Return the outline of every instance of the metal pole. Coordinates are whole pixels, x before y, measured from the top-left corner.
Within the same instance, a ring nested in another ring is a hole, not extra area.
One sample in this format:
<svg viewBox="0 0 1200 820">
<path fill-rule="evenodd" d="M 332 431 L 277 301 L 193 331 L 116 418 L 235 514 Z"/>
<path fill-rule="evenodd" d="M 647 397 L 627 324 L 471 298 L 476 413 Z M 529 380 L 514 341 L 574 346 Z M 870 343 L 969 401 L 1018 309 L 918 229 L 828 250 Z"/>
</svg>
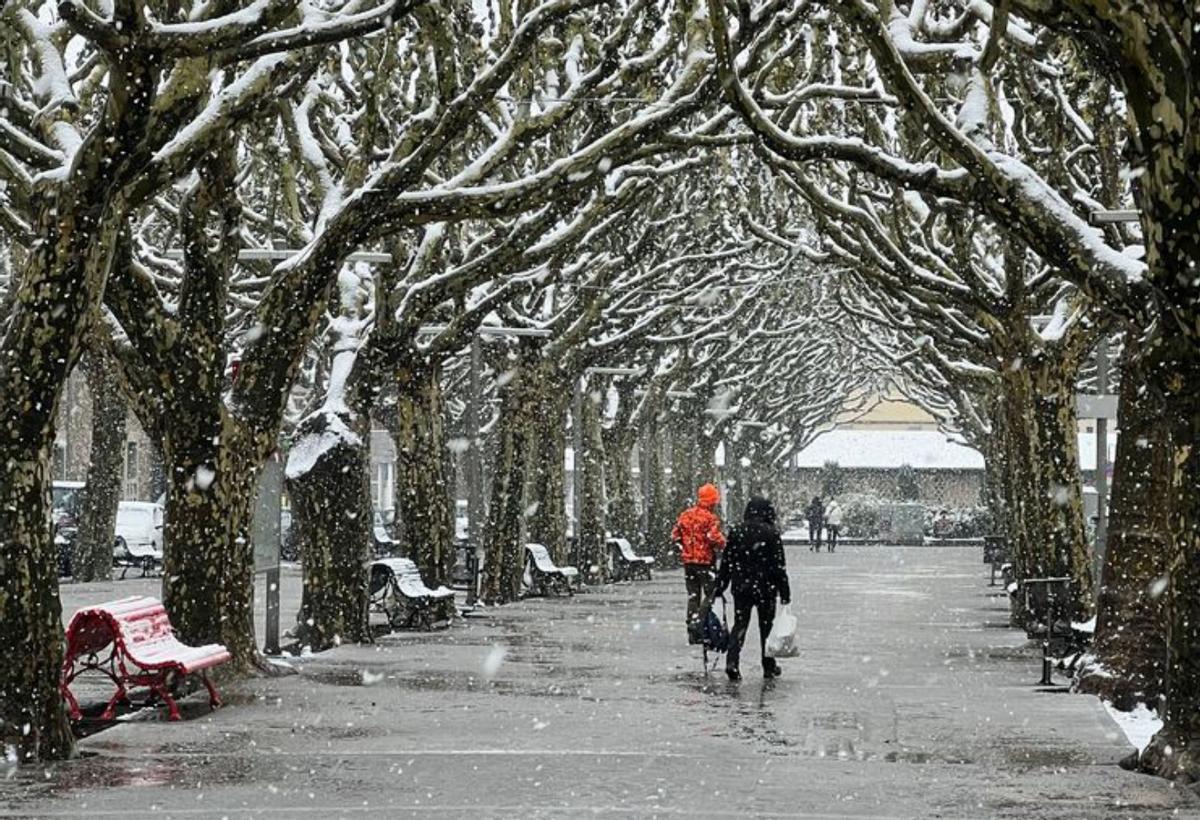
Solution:
<svg viewBox="0 0 1200 820">
<path fill-rule="evenodd" d="M 1097 495 L 1097 511 L 1095 555 L 1098 568 L 1102 568 L 1106 551 L 1108 482 L 1107 477 L 1108 460 L 1107 451 L 1108 418 L 1101 416 L 1096 419 L 1096 464 L 1095 487 Z M 1102 337 L 1097 346 L 1097 387 L 1099 395 L 1106 395 L 1109 389 L 1108 378 L 1109 360 L 1108 341 L 1106 337 Z"/>
<path fill-rule="evenodd" d="M 470 606 L 476 603 L 478 594 L 479 568 L 482 562 L 482 530 L 483 508 L 482 462 L 479 421 L 480 412 L 481 350 L 479 338 L 477 334 L 472 340 L 470 354 L 469 381 L 465 423 L 468 440 L 467 463 L 468 503 L 468 548 L 474 555 L 472 578 L 468 585 L 467 602 Z"/>
<path fill-rule="evenodd" d="M 572 469 L 572 509 L 574 541 L 574 554 L 572 558 L 578 563 L 582 542 L 581 523 L 582 497 L 583 489 L 581 480 L 583 448 L 583 377 L 577 377 L 574 382 L 574 390 L 572 408 L 572 446 L 573 450 Z"/>
<path fill-rule="evenodd" d="M 644 426 L 640 432 L 639 469 L 639 475 L 642 499 L 641 514 L 641 525 L 643 534 L 648 543 L 650 528 L 649 512 L 650 508 L 650 490 L 648 465 L 649 455 L 649 438 L 646 426 Z"/>
<path fill-rule="evenodd" d="M 265 572 L 266 594 L 265 599 L 266 615 L 265 638 L 263 652 L 268 655 L 280 655 L 280 594 L 281 574 L 280 567 L 277 565 Z"/>
</svg>

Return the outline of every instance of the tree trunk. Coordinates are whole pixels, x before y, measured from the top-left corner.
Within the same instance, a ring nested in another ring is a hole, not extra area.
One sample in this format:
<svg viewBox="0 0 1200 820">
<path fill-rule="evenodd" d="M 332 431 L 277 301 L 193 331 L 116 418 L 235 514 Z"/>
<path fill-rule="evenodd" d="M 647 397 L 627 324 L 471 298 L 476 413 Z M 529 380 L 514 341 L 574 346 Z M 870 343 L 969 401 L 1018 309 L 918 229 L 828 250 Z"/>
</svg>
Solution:
<svg viewBox="0 0 1200 820">
<path fill-rule="evenodd" d="M 1168 552 L 1167 649 L 1164 726 L 1139 761 L 1143 770 L 1188 780 L 1200 780 L 1200 491 L 1200 397 L 1196 391 L 1200 381 L 1200 298 L 1200 232 L 1197 228 L 1195 204 L 1200 196 L 1200 134 L 1190 113 L 1195 111 L 1196 52 L 1193 44 L 1191 50 L 1179 50 L 1175 70 L 1152 76 L 1133 60 L 1122 65 L 1130 112 L 1137 124 L 1131 143 L 1144 171 L 1135 187 L 1146 245 L 1147 275 L 1161 313 L 1157 320 L 1159 335 L 1148 355 L 1149 389 L 1160 393 L 1163 403 L 1162 423 L 1171 430 L 1171 466 L 1170 543 Z M 1139 22 L 1150 24 L 1155 41 L 1172 35 L 1191 18 L 1171 12 L 1150 20 L 1147 12 Z"/>
<path fill-rule="evenodd" d="M 453 494 L 448 495 L 451 485 L 445 427 L 446 413 L 441 383 L 441 369 L 430 361 L 412 363 L 397 369 L 397 410 L 389 419 L 394 425 L 392 431 L 397 453 L 396 476 L 396 493 L 398 512 L 406 527 L 408 555 L 416 562 L 426 583 L 432 587 L 448 584 L 454 561 L 454 532 Z M 438 618 L 448 618 L 454 615 L 454 601 L 448 600 Z"/>
<path fill-rule="evenodd" d="M 529 540 L 546 546 L 557 565 L 571 562 L 567 545 L 566 479 L 565 458 L 567 441 L 566 416 L 570 395 L 569 391 L 537 390 L 527 388 L 525 392 L 533 410 L 539 418 L 536 426 L 531 432 L 532 439 L 528 482 L 528 491 L 532 507 L 528 525 Z M 574 469 L 579 470 L 579 454 L 575 454 Z M 541 398 L 532 398 L 533 392 Z"/>
<path fill-rule="evenodd" d="M 82 509 L 72 559 L 72 573 L 75 581 L 111 580 L 116 516 L 121 494 L 122 468 L 126 437 L 127 406 L 119 384 L 118 365 L 104 350 L 102 345 L 96 345 L 83 360 L 92 400 L 92 432 L 89 463 Z"/>
<path fill-rule="evenodd" d="M 1005 526 L 1015 577 L 1019 579 L 1045 577 L 1051 572 L 1045 533 L 1039 530 L 1046 518 L 1044 508 L 1047 501 L 1039 480 L 1041 473 L 1037 451 L 1037 429 L 1032 392 L 1027 370 L 1023 367 L 1006 367 L 1002 376 L 1002 392 L 1001 405 L 997 416 L 1002 432 L 1003 457 L 1001 463 L 1007 519 Z M 1013 625 L 1022 628 L 1028 625 L 1031 616 L 1024 609 L 1021 596 L 1015 595 L 1010 598 Z"/>
<path fill-rule="evenodd" d="M 609 528 L 614 536 L 627 538 L 633 544 L 639 543 L 639 511 L 632 467 L 632 454 L 637 431 L 617 431 L 610 429 L 604 431 L 602 443 L 605 455 L 605 490 L 607 499 L 606 520 Z"/>
<path fill-rule="evenodd" d="M 1038 436 L 1037 450 L 1041 479 L 1041 491 L 1046 502 L 1040 507 L 1047 517 L 1037 525 L 1049 550 L 1050 570 L 1055 576 L 1072 578 L 1073 599 L 1072 618 L 1078 621 L 1087 620 L 1094 609 L 1093 559 L 1087 538 L 1084 520 L 1078 446 L 1078 422 L 1075 407 L 1076 368 L 1071 359 L 1055 360 L 1046 357 L 1031 363 Z"/>
<path fill-rule="evenodd" d="M 49 429 L 34 458 L 17 460 L 7 451 L 0 477 L 0 532 L 4 532 L 0 568 L 0 647 L 6 658 L 0 665 L 0 747 L 15 750 L 19 760 L 67 758 L 73 753 L 74 741 L 57 686 L 63 658 L 61 607 L 58 596 L 57 555 L 48 523 L 50 504 L 49 452 L 54 433 Z"/>
<path fill-rule="evenodd" d="M 164 457 L 169 471 L 165 526 L 163 598 L 179 639 L 186 644 L 199 645 L 216 642 L 225 645 L 232 655 L 232 671 L 245 671 L 259 664 L 254 638 L 253 604 L 253 563 L 250 532 L 256 480 L 262 459 L 243 429 L 226 413 L 219 395 L 201 394 L 191 402 L 181 402 L 164 420 Z"/>
<path fill-rule="evenodd" d="M 327 410 L 309 415 L 301 425 L 288 457 L 287 484 L 300 537 L 301 559 L 304 573 L 302 598 L 296 633 L 299 642 L 319 652 L 346 642 L 367 642 L 371 639 L 368 617 L 368 583 L 366 563 L 371 553 L 373 519 L 370 499 L 367 446 L 363 437 L 369 435 L 369 423 L 354 420 L 352 430 L 348 419 Z"/>
<path fill-rule="evenodd" d="M 524 550 L 521 536 L 524 511 L 524 491 L 531 441 L 532 422 L 528 403 L 523 400 L 519 375 L 501 390 L 501 406 L 497 432 L 497 442 L 485 540 L 485 557 L 480 597 L 488 604 L 503 604 L 517 599 L 520 595 L 524 561 Z"/>
<path fill-rule="evenodd" d="M 579 568 L 592 583 L 607 583 L 610 579 L 608 555 L 606 554 L 604 453 L 601 433 L 602 421 L 602 394 L 589 392 L 582 397 L 582 453 L 576 453 L 576 469 L 580 471 L 580 525 L 577 534 L 580 555 L 584 557 L 585 566 Z"/>
<path fill-rule="evenodd" d="M 746 470 L 742 463 L 742 459 L 746 456 L 742 441 L 726 438 L 724 442 L 725 448 L 725 473 L 727 477 L 725 492 L 725 508 L 728 519 L 735 520 L 740 517 L 740 513 L 744 508 L 748 499 L 746 488 Z"/>
<path fill-rule="evenodd" d="M 1166 667 L 1164 725 L 1141 757 L 1141 769 L 1192 783 L 1200 781 L 1200 491 L 1200 402 L 1194 392 L 1200 370 L 1193 361 L 1191 372 L 1193 378 L 1177 388 L 1180 392 L 1169 394 L 1168 423 L 1172 430 L 1171 508 L 1170 515 L 1172 537 L 1168 554 L 1169 583 L 1166 610 L 1167 663 Z"/>
<path fill-rule="evenodd" d="M 668 505 L 663 464 L 663 444 L 661 438 L 661 424 L 656 420 L 649 425 L 645 453 L 646 485 L 649 497 L 645 500 L 647 511 L 646 549 L 657 559 L 660 566 L 674 566 L 678 564 L 678 554 L 670 539 L 670 532 L 674 517 L 681 511 L 672 512 Z"/>
<path fill-rule="evenodd" d="M 39 239 L 23 268 L 0 346 L 0 447 L 0 651 L 6 659 L 0 666 L 0 745 L 14 749 L 19 760 L 67 758 L 73 754 L 74 743 L 58 687 L 63 656 L 61 610 L 58 597 L 57 556 L 50 526 L 50 468 L 56 418 L 66 377 L 76 360 L 89 315 L 98 302 L 111 265 L 111 255 L 120 221 L 119 209 L 112 207 L 112 180 L 97 168 L 108 148 L 89 140 L 78 152 L 70 187 L 45 200 L 32 223 Z"/>
<path fill-rule="evenodd" d="M 1112 701 L 1117 708 L 1130 711 L 1140 701 L 1156 707 L 1163 689 L 1166 661 L 1163 607 L 1166 600 L 1168 546 L 1170 542 L 1171 450 L 1170 431 L 1162 422 L 1164 412 L 1160 393 L 1146 389 L 1146 374 L 1133 345 L 1127 345 L 1123 363 L 1119 405 L 1120 429 L 1114 466 L 1106 551 L 1097 603 L 1097 624 L 1092 649 L 1078 677 L 1077 689 Z"/>
</svg>

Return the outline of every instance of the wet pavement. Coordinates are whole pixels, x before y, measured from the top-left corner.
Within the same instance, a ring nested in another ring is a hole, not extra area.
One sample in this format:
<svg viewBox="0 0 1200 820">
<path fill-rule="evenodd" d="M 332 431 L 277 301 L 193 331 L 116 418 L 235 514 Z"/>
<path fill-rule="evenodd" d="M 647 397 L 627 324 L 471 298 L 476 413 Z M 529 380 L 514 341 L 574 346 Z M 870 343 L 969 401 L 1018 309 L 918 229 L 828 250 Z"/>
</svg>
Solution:
<svg viewBox="0 0 1200 820">
<path fill-rule="evenodd" d="M 834 555 L 789 549 L 796 612 L 802 624 L 802 657 L 783 660 L 784 677 L 764 682 L 757 672 L 756 626 L 738 685 L 702 670 L 699 650 L 683 645 L 681 573 L 657 573 L 654 581 L 612 586 L 567 600 L 532 600 L 494 610 L 439 632 L 391 634 L 372 646 L 349 646 L 293 661 L 299 675 L 224 683 L 227 706 L 212 713 L 198 694 L 184 702 L 185 722 L 170 724 L 148 709 L 80 742 L 81 759 L 49 768 L 27 768 L 0 783 L 0 817 L 400 817 L 751 816 L 809 818 L 1200 818 L 1200 798 L 1160 780 L 1124 772 L 1115 763 L 1131 749 L 1096 699 L 1037 688 L 1039 651 L 1006 626 L 1006 601 L 989 588 L 978 548 L 844 547 Z M 285 574 L 284 608 L 294 612 L 296 576 Z M 116 584 L 122 595 L 152 591 L 153 581 Z M 102 592 L 79 585 L 66 599 Z"/>
</svg>

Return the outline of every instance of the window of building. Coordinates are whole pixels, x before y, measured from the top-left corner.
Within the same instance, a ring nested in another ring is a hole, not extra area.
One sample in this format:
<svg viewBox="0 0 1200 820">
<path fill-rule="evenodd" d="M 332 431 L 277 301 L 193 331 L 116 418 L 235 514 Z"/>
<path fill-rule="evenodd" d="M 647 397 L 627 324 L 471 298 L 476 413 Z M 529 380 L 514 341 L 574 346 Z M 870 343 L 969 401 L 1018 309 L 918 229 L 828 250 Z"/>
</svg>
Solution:
<svg viewBox="0 0 1200 820">
<path fill-rule="evenodd" d="M 134 441 L 127 441 L 126 448 L 124 470 L 124 500 L 138 500 L 140 495 L 139 476 L 139 450 L 138 443 Z"/>
<path fill-rule="evenodd" d="M 394 487 L 393 464 L 389 462 L 379 462 L 374 465 L 371 475 L 371 492 L 374 509 L 381 511 L 393 510 L 394 506 Z"/>
</svg>

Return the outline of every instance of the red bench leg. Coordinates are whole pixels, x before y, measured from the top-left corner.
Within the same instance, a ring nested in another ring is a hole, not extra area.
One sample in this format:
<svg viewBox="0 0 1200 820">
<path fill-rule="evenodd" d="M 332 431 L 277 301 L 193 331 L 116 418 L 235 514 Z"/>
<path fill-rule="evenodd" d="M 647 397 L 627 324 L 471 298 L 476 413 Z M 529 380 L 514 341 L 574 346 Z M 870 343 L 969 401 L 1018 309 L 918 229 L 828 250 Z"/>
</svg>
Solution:
<svg viewBox="0 0 1200 820">
<path fill-rule="evenodd" d="M 100 720 L 112 720 L 115 715 L 115 705 L 127 698 L 127 693 L 123 686 L 119 684 L 117 690 L 107 704 L 100 716 Z"/>
<path fill-rule="evenodd" d="M 61 693 L 68 706 L 70 720 L 77 721 L 81 719 L 82 713 L 77 700 L 66 684 L 60 687 Z"/>
<path fill-rule="evenodd" d="M 208 677 L 206 672 L 202 671 L 200 676 L 209 694 L 211 707 L 216 708 L 222 705 L 220 698 L 216 689 Z"/>
</svg>

